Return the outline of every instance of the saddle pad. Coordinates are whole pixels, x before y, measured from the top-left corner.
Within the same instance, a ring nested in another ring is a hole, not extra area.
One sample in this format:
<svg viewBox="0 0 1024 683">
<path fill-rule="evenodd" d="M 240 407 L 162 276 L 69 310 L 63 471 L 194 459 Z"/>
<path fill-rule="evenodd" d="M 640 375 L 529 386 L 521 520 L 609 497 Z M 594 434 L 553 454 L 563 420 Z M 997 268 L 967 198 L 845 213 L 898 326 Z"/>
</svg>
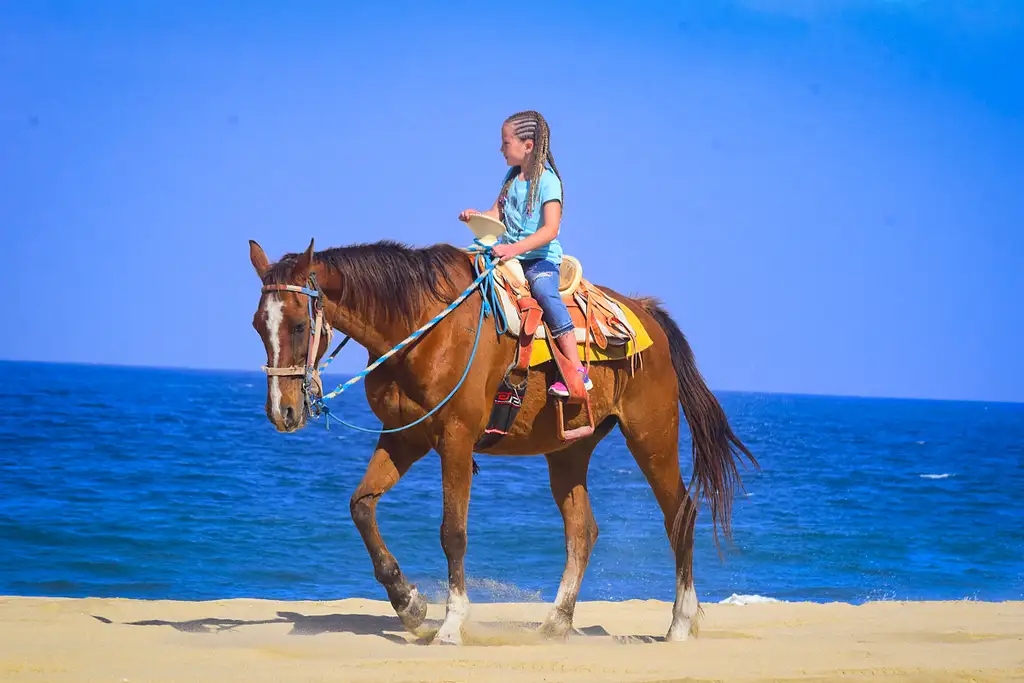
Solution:
<svg viewBox="0 0 1024 683">
<path fill-rule="evenodd" d="M 627 339 L 622 343 L 618 343 L 618 338 L 609 336 L 607 348 L 601 349 L 591 342 L 589 352 L 591 362 L 595 362 L 627 359 L 653 345 L 653 341 L 640 320 L 627 306 L 621 305 L 609 297 L 610 302 L 621 310 L 623 315 L 618 317 L 635 332 L 636 343 Z M 536 366 L 552 359 L 550 348 L 546 339 L 535 337 L 532 344 L 530 366 Z M 578 347 L 581 359 L 584 359 L 584 344 L 578 341 Z M 577 341 L 582 336 L 581 330 L 577 329 Z M 543 332 L 543 326 L 539 326 L 538 333 Z"/>
<path fill-rule="evenodd" d="M 635 344 L 626 336 L 597 321 L 608 342 L 607 348 L 601 349 L 591 341 L 589 354 L 592 361 L 613 360 L 628 358 L 652 345 L 653 341 L 641 322 L 630 309 L 606 295 L 609 304 L 618 319 L 622 321 L 633 333 L 636 340 Z M 500 287 L 498 293 L 507 322 L 508 327 L 507 334 L 515 338 L 519 337 L 521 326 L 518 308 L 505 289 Z M 532 346 L 530 365 L 535 366 L 552 359 L 546 336 L 546 329 L 541 324 L 536 331 Z M 581 357 L 584 358 L 584 345 L 588 331 L 577 326 L 575 334 Z M 578 296 L 574 296 L 575 302 L 585 314 L 587 303 Z"/>
</svg>

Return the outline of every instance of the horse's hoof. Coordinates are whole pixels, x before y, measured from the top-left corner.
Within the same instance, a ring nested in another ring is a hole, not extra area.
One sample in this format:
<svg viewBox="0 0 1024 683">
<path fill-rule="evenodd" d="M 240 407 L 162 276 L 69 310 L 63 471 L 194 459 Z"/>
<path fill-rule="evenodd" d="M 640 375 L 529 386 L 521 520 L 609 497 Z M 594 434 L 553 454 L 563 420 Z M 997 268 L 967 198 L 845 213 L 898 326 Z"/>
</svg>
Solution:
<svg viewBox="0 0 1024 683">
<path fill-rule="evenodd" d="M 678 627 L 674 625 L 670 628 L 665 638 L 665 642 L 684 642 L 688 640 L 690 635 L 690 627 L 689 623 L 687 623 Z"/>
<path fill-rule="evenodd" d="M 427 602 L 414 587 L 411 591 L 409 602 L 403 609 L 395 609 L 404 626 L 409 632 L 414 632 L 422 625 L 426 618 L 427 612 Z"/>
<path fill-rule="evenodd" d="M 566 640 L 572 630 L 572 623 L 557 619 L 548 619 L 538 628 L 538 632 L 543 638 L 551 640 Z"/>
<path fill-rule="evenodd" d="M 436 634 L 432 644 L 439 645 L 462 645 L 462 640 L 461 629 L 445 630 L 442 625 L 442 629 Z"/>
</svg>

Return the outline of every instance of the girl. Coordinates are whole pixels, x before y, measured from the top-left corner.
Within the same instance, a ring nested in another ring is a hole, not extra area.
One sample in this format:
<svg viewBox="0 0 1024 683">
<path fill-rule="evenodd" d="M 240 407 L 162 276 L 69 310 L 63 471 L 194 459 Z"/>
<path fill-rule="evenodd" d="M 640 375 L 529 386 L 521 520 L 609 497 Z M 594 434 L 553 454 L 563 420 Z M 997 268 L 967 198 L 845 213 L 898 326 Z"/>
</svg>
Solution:
<svg viewBox="0 0 1024 683">
<path fill-rule="evenodd" d="M 537 111 L 525 111 L 513 115 L 504 121 L 501 131 L 502 142 L 500 150 L 510 168 L 498 197 L 491 208 L 483 213 L 504 223 L 506 230 L 499 243 L 494 245 L 492 253 L 503 261 L 518 257 L 533 295 L 543 310 L 545 321 L 555 342 L 564 355 L 571 360 L 589 392 L 593 385 L 581 363 L 572 320 L 558 292 L 563 251 L 558 238 L 562 208 L 562 183 L 550 147 L 550 131 L 546 120 Z M 568 387 L 559 379 L 549 389 L 549 394 L 565 397 L 569 395 Z M 468 221 L 470 215 L 481 213 L 473 208 L 460 213 L 459 220 Z"/>
</svg>

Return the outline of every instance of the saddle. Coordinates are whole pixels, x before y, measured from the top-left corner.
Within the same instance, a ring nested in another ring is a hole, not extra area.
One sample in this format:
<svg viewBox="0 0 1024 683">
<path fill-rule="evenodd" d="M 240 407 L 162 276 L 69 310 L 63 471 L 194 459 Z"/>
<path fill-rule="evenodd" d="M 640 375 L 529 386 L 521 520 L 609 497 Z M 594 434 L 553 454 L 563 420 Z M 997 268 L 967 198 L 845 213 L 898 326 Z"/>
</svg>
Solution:
<svg viewBox="0 0 1024 683">
<path fill-rule="evenodd" d="M 532 295 L 520 264 L 513 260 L 501 264 L 494 269 L 494 281 L 507 323 L 507 334 L 518 339 L 515 358 L 508 368 L 497 393 L 490 421 L 477 448 L 484 448 L 495 443 L 508 431 L 518 413 L 525 390 L 528 371 L 534 356 L 535 340 L 545 340 L 570 396 L 556 401 L 558 439 L 569 442 L 589 435 L 594 432 L 594 420 L 587 392 L 579 375 L 555 343 L 547 326 L 543 321 L 543 311 Z M 622 357 L 630 356 L 630 373 L 643 364 L 639 353 L 627 354 L 628 349 L 637 350 L 637 332 L 630 323 L 620 304 L 584 278 L 582 264 L 572 256 L 563 256 L 560 271 L 559 291 L 574 323 L 576 343 L 582 346 L 580 355 L 588 372 L 592 361 L 591 346 L 604 350 L 612 346 L 623 347 Z M 571 430 L 565 430 L 564 403 L 583 405 L 587 416 L 587 424 Z"/>
<path fill-rule="evenodd" d="M 563 256 L 560 271 L 559 292 L 574 322 L 576 340 L 585 355 L 592 344 L 603 350 L 615 345 L 637 344 L 637 332 L 630 323 L 620 304 L 584 278 L 582 264 L 573 256 Z M 507 334 L 522 338 L 524 320 L 532 307 L 537 305 L 531 294 L 528 282 L 518 261 L 509 261 L 499 265 L 495 270 L 495 281 L 508 325 Z M 549 336 L 546 326 L 539 326 L 529 335 L 531 339 L 545 339 Z"/>
</svg>

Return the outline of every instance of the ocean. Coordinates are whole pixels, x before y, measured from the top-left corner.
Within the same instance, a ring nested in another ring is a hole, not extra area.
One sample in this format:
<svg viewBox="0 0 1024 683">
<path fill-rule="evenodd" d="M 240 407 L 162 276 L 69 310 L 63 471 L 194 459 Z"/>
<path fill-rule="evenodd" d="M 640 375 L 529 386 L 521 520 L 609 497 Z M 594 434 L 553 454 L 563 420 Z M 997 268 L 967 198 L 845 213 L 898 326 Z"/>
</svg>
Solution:
<svg viewBox="0 0 1024 683">
<path fill-rule="evenodd" d="M 348 513 L 348 501 L 374 448 L 375 436 L 317 422 L 293 435 L 278 434 L 263 415 L 266 379 L 257 373 L 0 362 L 0 594 L 197 600 L 239 597 L 322 600 L 355 597 L 386 599 Z M 722 392 L 718 396 L 735 430 L 762 463 L 762 472 L 744 471 L 745 495 L 739 495 L 733 509 L 734 538 L 717 553 L 707 513 L 700 517 L 694 568 L 701 601 L 743 601 L 998 600 L 1024 599 L 1024 404 L 881 399 Z M 544 457 L 476 457 L 482 471 L 474 479 L 470 508 L 467 568 L 469 595 L 475 601 L 548 601 L 554 598 L 564 561 L 562 522 L 550 495 Z M 673 563 L 656 501 L 616 430 L 600 445 L 592 460 L 589 489 L 601 533 L 581 589 L 582 600 L 673 599 Z M 445 597 L 446 560 L 440 546 L 441 499 L 439 459 L 432 453 L 412 469 L 378 506 L 382 534 L 408 577 L 435 601 Z M 336 409 L 350 422 L 377 427 L 360 390 L 344 394 Z M 690 471 L 688 434 L 681 434 L 684 476 Z"/>
</svg>

